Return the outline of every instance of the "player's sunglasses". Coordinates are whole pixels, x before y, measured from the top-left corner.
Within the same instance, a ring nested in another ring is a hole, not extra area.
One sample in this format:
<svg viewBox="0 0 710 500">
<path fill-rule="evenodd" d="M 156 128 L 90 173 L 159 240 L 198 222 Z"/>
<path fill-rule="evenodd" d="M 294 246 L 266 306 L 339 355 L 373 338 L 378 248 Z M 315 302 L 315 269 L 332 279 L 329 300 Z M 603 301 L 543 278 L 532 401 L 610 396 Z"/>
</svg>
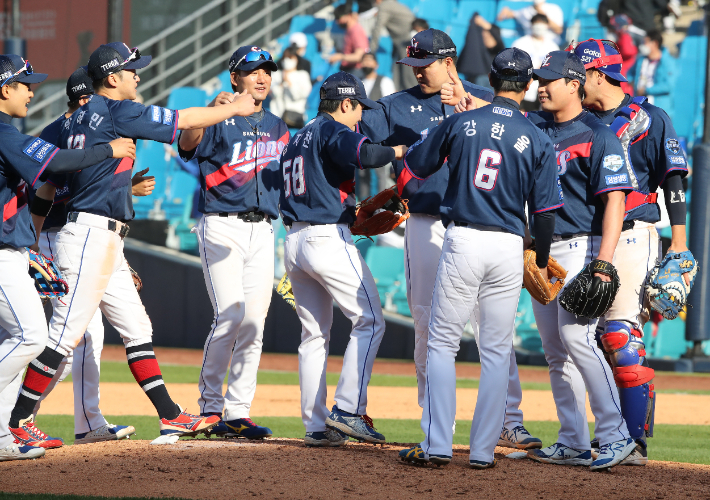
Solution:
<svg viewBox="0 0 710 500">
<path fill-rule="evenodd" d="M 243 61 L 247 63 L 259 61 L 261 60 L 266 61 L 273 61 L 271 54 L 267 51 L 262 50 L 260 51 L 251 51 L 241 58 L 234 64 L 230 66 L 230 71 L 234 71 Z"/>
<path fill-rule="evenodd" d="M 29 61 L 25 61 L 25 65 L 12 75 L 4 80 L 0 85 L 0 87 L 4 86 L 7 82 L 18 76 L 24 72 L 28 75 L 34 74 L 33 73 L 33 68 Z"/>
<path fill-rule="evenodd" d="M 431 57 L 442 58 L 438 54 L 422 49 L 420 49 L 414 46 L 407 46 L 407 57 L 418 59 L 425 59 Z"/>
<path fill-rule="evenodd" d="M 133 48 L 130 55 L 125 59 L 121 65 L 121 66 L 125 66 L 127 64 L 131 62 L 136 61 L 142 57 L 138 48 Z"/>
</svg>

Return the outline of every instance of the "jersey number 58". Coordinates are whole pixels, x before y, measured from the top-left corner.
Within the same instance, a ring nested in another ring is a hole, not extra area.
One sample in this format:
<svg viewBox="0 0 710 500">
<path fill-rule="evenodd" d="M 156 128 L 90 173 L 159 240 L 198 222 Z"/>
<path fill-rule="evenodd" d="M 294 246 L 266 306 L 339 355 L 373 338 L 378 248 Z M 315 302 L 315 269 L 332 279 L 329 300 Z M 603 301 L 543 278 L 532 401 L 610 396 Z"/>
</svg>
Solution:
<svg viewBox="0 0 710 500">
<path fill-rule="evenodd" d="M 495 186 L 499 170 L 491 167 L 495 165 L 500 165 L 502 157 L 500 152 L 488 149 L 483 149 L 481 151 L 477 165 L 473 183 L 477 188 L 488 191 L 492 190 Z"/>
<path fill-rule="evenodd" d="M 293 193 L 297 196 L 303 195 L 306 191 L 305 177 L 304 173 L 303 158 L 301 155 L 292 160 L 288 160 L 283 163 L 284 187 L 284 193 L 286 198 L 290 196 L 293 186 Z M 290 170 L 293 165 L 292 171 Z"/>
</svg>

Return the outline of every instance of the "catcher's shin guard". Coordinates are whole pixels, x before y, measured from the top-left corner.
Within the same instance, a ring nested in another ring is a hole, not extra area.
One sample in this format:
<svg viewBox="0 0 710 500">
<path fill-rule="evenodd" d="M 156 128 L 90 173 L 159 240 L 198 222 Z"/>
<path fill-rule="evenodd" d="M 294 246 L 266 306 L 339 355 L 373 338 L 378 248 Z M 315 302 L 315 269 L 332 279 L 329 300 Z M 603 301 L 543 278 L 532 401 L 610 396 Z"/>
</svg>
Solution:
<svg viewBox="0 0 710 500">
<path fill-rule="evenodd" d="M 612 367 L 616 384 L 618 388 L 621 406 L 621 412 L 626 422 L 631 437 L 635 439 L 644 439 L 653 435 L 653 426 L 655 406 L 655 397 L 654 386 L 651 382 L 654 376 L 654 370 L 648 367 L 646 361 L 645 345 L 641 339 L 642 333 L 637 330 L 631 330 L 625 323 L 616 321 L 606 322 L 605 333 L 600 337 L 604 350 Z"/>
</svg>

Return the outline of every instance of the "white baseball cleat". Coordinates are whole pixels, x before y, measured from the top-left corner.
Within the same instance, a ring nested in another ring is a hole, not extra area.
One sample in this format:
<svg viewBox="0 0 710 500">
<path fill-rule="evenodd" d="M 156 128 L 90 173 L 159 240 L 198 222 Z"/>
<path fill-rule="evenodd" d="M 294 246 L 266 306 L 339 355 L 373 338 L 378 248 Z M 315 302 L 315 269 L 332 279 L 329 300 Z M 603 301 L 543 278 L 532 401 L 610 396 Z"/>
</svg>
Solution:
<svg viewBox="0 0 710 500">
<path fill-rule="evenodd" d="M 637 445 L 633 438 L 628 438 L 628 439 L 616 441 L 608 444 L 602 445 L 598 456 L 591 465 L 590 469 L 597 471 L 605 470 L 617 465 L 633 453 Z"/>
<path fill-rule="evenodd" d="M 528 451 L 528 457 L 533 460 L 549 464 L 574 465 L 590 466 L 592 462 L 591 450 L 578 450 L 559 443 L 556 443 L 548 447 L 541 449 L 535 449 Z"/>
<path fill-rule="evenodd" d="M 29 446 L 22 446 L 16 439 L 14 443 L 3 448 L 0 448 L 0 461 L 22 460 L 39 458 L 45 455 L 45 449 L 41 447 Z"/>
<path fill-rule="evenodd" d="M 542 442 L 539 438 L 533 437 L 522 424 L 510 430 L 503 428 L 497 444 L 497 446 L 504 447 L 522 449 L 529 449 L 542 448 Z"/>
<path fill-rule="evenodd" d="M 76 434 L 74 444 L 86 444 L 104 441 L 109 441 L 127 438 L 136 432 L 134 426 L 120 426 L 108 423 L 99 428 L 86 433 Z"/>
</svg>

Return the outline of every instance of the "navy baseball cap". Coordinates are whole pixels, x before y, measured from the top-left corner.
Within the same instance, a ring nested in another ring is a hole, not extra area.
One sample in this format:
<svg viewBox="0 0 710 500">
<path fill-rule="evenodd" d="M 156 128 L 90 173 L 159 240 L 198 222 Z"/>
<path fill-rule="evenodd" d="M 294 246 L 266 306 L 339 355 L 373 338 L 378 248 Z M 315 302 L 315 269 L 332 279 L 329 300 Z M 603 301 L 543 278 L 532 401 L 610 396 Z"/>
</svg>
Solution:
<svg viewBox="0 0 710 500">
<path fill-rule="evenodd" d="M 82 66 L 75 71 L 70 77 L 67 82 L 66 89 L 66 93 L 70 101 L 76 101 L 85 96 L 93 94 L 94 92 L 91 78 L 89 78 L 86 66 Z"/>
<path fill-rule="evenodd" d="M 88 64 L 88 71 L 89 77 L 93 80 L 100 80 L 111 74 L 116 73 L 122 70 L 136 70 L 144 68 L 150 64 L 152 56 L 141 55 L 140 51 L 136 48 L 131 49 L 125 44 L 121 42 L 113 42 L 99 46 L 91 55 Z"/>
<path fill-rule="evenodd" d="M 243 46 L 236 50 L 232 55 L 229 62 L 229 71 L 232 73 L 238 70 L 243 71 L 252 71 L 261 66 L 265 66 L 274 71 L 278 71 L 278 67 L 269 52 L 264 50 L 257 46 Z"/>
<path fill-rule="evenodd" d="M 432 64 L 434 61 L 448 57 L 454 57 L 458 54 L 456 47 L 449 35 L 442 31 L 435 29 L 428 29 L 418 33 L 411 39 L 411 43 L 407 48 L 407 56 L 396 63 L 416 67 L 423 67 Z"/>
<path fill-rule="evenodd" d="M 34 73 L 33 69 L 29 61 L 25 61 L 22 57 L 12 54 L 0 55 L 0 87 L 16 82 L 20 82 L 29 84 L 42 82 L 47 78 L 48 74 Z"/>
<path fill-rule="evenodd" d="M 542 78 L 548 80 L 556 80 L 562 78 L 578 79 L 583 86 L 586 80 L 586 71 L 579 57 L 575 53 L 558 50 L 548 53 L 545 57 L 539 69 L 532 70 L 535 78 Z"/>
<path fill-rule="evenodd" d="M 320 100 L 340 100 L 349 99 L 356 100 L 367 109 L 378 108 L 379 104 L 367 98 L 367 95 L 363 84 L 360 79 L 348 73 L 342 71 L 332 75 L 325 79 L 320 89 Z"/>
<path fill-rule="evenodd" d="M 623 60 L 618 47 L 615 43 L 609 40 L 593 39 L 589 39 L 576 45 L 574 52 L 581 60 L 584 65 L 585 69 L 596 69 L 617 81 L 624 82 L 628 80 L 621 74 Z"/>
<path fill-rule="evenodd" d="M 521 82 L 526 82 L 530 81 L 532 77 L 533 65 L 531 58 L 527 52 L 517 48 L 507 48 L 498 53 L 494 59 L 491 66 L 491 74 L 501 80 Z"/>
</svg>

